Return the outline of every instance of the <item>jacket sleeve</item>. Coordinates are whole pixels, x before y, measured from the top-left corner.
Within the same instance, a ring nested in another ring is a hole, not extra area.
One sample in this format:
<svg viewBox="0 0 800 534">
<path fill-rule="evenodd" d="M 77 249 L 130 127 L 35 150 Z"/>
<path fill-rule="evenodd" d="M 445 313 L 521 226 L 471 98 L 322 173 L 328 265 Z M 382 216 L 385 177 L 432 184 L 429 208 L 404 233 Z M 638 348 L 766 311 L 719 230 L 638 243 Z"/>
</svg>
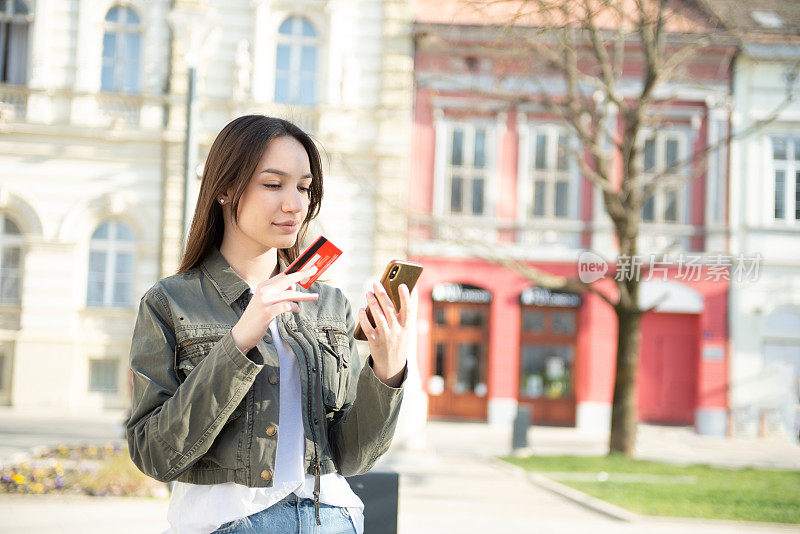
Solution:
<svg viewBox="0 0 800 534">
<path fill-rule="evenodd" d="M 349 369 L 351 373 L 346 401 L 341 410 L 335 413 L 328 425 L 328 436 L 334 460 L 341 474 L 345 476 L 350 476 L 367 472 L 388 449 L 391 443 L 397 422 L 403 395 L 403 388 L 407 375 L 407 364 L 404 370 L 400 387 L 394 388 L 386 385 L 378 379 L 373 370 L 371 354 L 361 368 L 354 362 L 361 362 L 354 337 L 356 322 L 349 302 L 345 299 L 347 329 L 350 343 L 351 363 Z"/>
<path fill-rule="evenodd" d="M 229 332 L 219 340 L 182 383 L 178 380 L 174 368 L 176 341 L 173 324 L 166 299 L 155 285 L 141 300 L 132 340 L 130 357 L 133 385 L 130 416 L 126 424 L 126 435 L 131 459 L 142 472 L 158 480 L 166 482 L 175 479 L 206 453 L 230 415 L 245 395 L 263 366 L 250 359 L 263 362 L 257 350 L 253 348 L 246 356 L 237 348 Z"/>
</svg>

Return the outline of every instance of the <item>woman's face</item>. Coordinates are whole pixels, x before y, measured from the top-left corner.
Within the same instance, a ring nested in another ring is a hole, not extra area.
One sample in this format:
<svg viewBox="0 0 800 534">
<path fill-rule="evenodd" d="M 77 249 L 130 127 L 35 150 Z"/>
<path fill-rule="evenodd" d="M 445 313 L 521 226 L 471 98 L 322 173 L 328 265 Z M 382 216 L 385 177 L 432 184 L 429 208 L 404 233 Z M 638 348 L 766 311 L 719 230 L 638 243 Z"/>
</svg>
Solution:
<svg viewBox="0 0 800 534">
<path fill-rule="evenodd" d="M 262 253 L 271 248 L 288 248 L 294 245 L 301 225 L 308 211 L 310 200 L 309 194 L 312 177 L 308 156 L 302 144 L 292 136 L 282 136 L 269 142 L 253 175 L 239 202 L 239 218 L 238 225 L 232 222 L 232 218 L 226 216 L 226 235 L 230 230 L 237 239 L 254 246 Z"/>
</svg>

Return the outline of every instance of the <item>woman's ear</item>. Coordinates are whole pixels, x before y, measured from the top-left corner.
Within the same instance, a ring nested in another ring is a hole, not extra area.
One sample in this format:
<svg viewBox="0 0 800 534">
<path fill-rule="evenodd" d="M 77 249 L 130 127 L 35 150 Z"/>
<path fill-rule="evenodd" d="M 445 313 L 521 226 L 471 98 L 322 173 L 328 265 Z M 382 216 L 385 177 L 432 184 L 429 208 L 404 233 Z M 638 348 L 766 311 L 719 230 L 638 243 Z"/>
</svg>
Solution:
<svg viewBox="0 0 800 534">
<path fill-rule="evenodd" d="M 216 202 L 223 206 L 231 204 L 232 194 L 232 188 L 229 188 L 228 190 L 218 193 L 216 197 Z"/>
</svg>

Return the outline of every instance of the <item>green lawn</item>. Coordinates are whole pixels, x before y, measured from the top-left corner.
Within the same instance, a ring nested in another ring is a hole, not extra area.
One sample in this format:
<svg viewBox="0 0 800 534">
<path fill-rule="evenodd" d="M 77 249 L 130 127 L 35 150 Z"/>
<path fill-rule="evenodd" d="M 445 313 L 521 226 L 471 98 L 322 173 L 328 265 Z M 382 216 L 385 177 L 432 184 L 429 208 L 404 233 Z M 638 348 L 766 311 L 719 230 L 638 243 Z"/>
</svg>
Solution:
<svg viewBox="0 0 800 534">
<path fill-rule="evenodd" d="M 800 471 L 784 471 L 753 469 L 730 469 L 710 467 L 705 465 L 683 466 L 630 459 L 623 456 L 614 455 L 606 457 L 544 456 L 521 458 L 503 458 L 503 460 L 522 467 L 529 471 L 540 472 L 553 479 L 598 498 L 638 513 L 650 515 L 791 523 L 800 523 Z"/>
</svg>

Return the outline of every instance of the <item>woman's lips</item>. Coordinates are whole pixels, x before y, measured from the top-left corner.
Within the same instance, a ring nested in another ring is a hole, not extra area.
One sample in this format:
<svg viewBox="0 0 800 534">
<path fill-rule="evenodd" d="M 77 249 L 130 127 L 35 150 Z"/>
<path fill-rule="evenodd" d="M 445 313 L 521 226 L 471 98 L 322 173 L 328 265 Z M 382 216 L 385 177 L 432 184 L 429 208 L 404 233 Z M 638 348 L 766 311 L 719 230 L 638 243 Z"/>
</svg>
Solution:
<svg viewBox="0 0 800 534">
<path fill-rule="evenodd" d="M 284 223 L 274 223 L 278 228 L 287 233 L 292 233 L 297 230 L 299 226 L 299 222 L 288 222 Z"/>
</svg>

